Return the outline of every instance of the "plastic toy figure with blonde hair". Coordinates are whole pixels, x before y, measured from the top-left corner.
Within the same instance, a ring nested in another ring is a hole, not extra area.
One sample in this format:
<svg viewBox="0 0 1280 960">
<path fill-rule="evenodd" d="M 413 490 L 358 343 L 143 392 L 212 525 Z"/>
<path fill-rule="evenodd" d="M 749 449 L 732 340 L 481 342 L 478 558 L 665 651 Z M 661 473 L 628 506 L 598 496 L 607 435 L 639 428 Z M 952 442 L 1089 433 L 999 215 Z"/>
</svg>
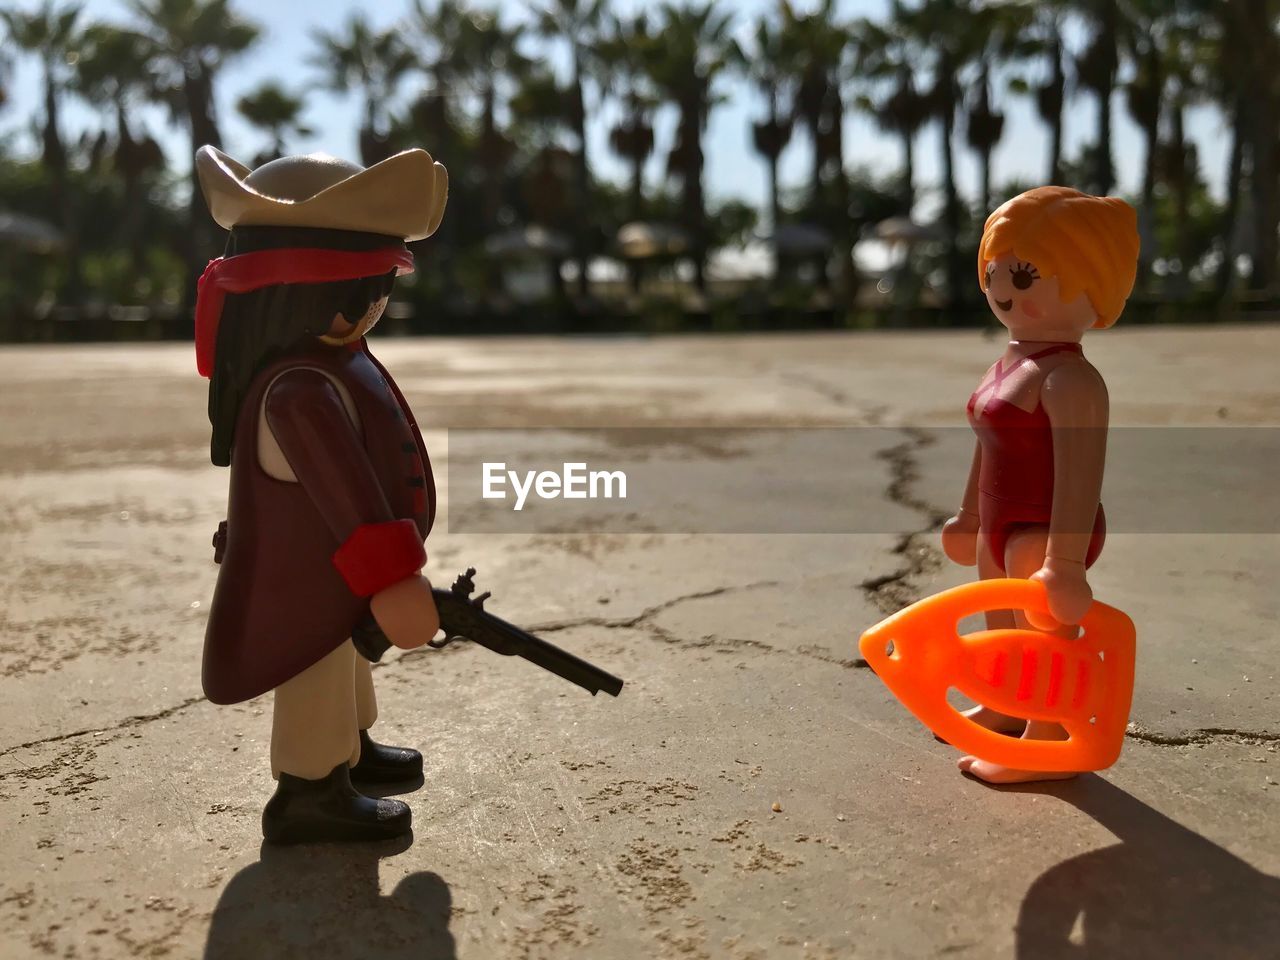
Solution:
<svg viewBox="0 0 1280 960">
<path fill-rule="evenodd" d="M 1100 500 L 1108 420 L 1108 394 L 1100 373 L 1084 358 L 1080 342 L 1087 330 L 1108 327 L 1117 321 L 1134 283 L 1139 245 L 1135 210 L 1119 198 L 1091 196 L 1069 188 L 1049 186 L 1028 191 L 1004 203 L 986 220 L 978 258 L 978 277 L 992 310 L 1011 336 L 1003 355 L 991 367 L 968 402 L 968 416 L 978 441 L 959 512 L 943 526 L 942 545 L 947 557 L 962 565 L 977 566 L 980 578 L 1024 577 L 1043 583 L 1054 622 L 1031 622 L 1022 611 L 993 611 L 986 614 L 989 629 L 1035 626 L 1071 638 L 1093 599 L 1086 572 L 1102 550 L 1106 521 Z M 986 728 L 1030 739 L 1065 739 L 1065 732 L 1057 724 L 1011 717 L 979 704 L 965 715 Z M 1069 777 L 1072 773 L 1016 770 L 968 755 L 960 760 L 961 769 L 992 784 Z"/>
</svg>

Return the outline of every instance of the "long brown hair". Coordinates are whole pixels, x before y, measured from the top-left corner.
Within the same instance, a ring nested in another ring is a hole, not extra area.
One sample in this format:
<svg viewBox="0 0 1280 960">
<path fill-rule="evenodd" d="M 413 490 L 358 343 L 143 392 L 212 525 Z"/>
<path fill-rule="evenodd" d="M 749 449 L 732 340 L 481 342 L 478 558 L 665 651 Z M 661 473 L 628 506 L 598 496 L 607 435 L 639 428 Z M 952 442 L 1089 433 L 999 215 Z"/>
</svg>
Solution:
<svg viewBox="0 0 1280 960">
<path fill-rule="evenodd" d="M 244 399 L 257 373 L 267 364 L 327 332 L 337 312 L 351 321 L 363 315 L 374 302 L 389 294 L 394 282 L 395 271 L 383 275 L 317 284 L 282 284 L 226 296 L 218 329 L 213 373 L 210 380 L 208 411 L 212 427 L 211 461 L 222 467 L 230 464 L 236 421 Z M 403 244 L 399 238 L 368 233 L 312 228 L 261 226 L 236 226 L 229 234 L 224 257 L 260 250 L 291 247 L 310 247 L 362 251 Z"/>
</svg>

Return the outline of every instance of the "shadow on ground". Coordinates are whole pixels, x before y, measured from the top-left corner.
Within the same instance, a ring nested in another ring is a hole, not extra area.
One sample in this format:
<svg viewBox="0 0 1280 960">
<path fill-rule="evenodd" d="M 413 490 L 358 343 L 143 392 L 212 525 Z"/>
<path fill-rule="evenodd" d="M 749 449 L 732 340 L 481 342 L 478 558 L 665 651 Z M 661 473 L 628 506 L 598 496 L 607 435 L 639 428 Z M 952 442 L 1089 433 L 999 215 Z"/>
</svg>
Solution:
<svg viewBox="0 0 1280 960">
<path fill-rule="evenodd" d="M 1246 960 L 1275 955 L 1280 943 L 1280 879 L 1261 873 L 1229 852 L 1179 824 L 1101 778 L 1088 775 L 1067 783 L 1034 785 L 1014 789 L 1055 796 L 1072 804 L 1117 836 L 1121 843 L 1064 861 L 1041 875 L 1032 885 L 1020 907 L 1016 937 L 1018 960 L 1048 960 L 1114 957 L 1127 958 L 1212 957 L 1216 960 Z M 1058 838 L 1067 845 L 1071 837 Z"/>
<path fill-rule="evenodd" d="M 408 849 L 412 839 L 379 845 L 327 845 L 278 848 L 263 844 L 260 861 L 241 870 L 229 881 L 214 910 L 204 960 L 241 960 L 246 957 L 307 956 L 351 960 L 376 957 L 380 960 L 455 960 L 455 944 L 449 928 L 452 899 L 448 885 L 437 873 L 417 872 L 405 877 L 387 897 L 380 893 L 378 874 L 379 861 Z"/>
</svg>

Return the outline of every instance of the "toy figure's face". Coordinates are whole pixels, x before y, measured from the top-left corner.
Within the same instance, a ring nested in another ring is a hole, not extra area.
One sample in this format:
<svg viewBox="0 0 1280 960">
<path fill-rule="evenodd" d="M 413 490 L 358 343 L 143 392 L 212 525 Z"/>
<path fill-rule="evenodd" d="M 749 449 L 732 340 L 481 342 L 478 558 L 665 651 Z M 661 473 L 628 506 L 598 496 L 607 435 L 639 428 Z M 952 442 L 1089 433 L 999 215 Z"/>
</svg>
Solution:
<svg viewBox="0 0 1280 960">
<path fill-rule="evenodd" d="M 1034 264 L 1020 259 L 1010 253 L 1002 255 L 988 263 L 983 281 L 987 300 L 994 314 L 1015 339 L 1077 341 L 1098 321 L 1097 313 L 1083 291 L 1071 303 L 1062 303 L 1057 277 L 1043 277 Z"/>
<path fill-rule="evenodd" d="M 389 297 L 385 296 L 371 304 L 365 314 L 354 324 L 348 321 L 341 312 L 336 314 L 327 334 L 318 337 L 323 342 L 334 346 L 352 343 L 368 333 L 376 324 L 385 310 Z"/>
</svg>

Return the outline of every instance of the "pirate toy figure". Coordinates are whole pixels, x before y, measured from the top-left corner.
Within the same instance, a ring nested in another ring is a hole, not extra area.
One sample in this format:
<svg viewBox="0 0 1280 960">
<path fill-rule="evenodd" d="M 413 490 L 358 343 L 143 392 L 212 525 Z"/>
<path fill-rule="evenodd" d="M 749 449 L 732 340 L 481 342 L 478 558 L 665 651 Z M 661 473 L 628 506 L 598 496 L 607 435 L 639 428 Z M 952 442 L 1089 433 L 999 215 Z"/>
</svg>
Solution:
<svg viewBox="0 0 1280 960">
<path fill-rule="evenodd" d="M 441 221 L 447 197 L 446 169 L 423 150 L 407 150 L 367 169 L 323 155 L 281 157 L 252 171 L 208 145 L 195 155 L 200 182 L 213 219 L 230 232 L 224 256 L 211 262 L 201 279 L 196 321 L 197 369 L 210 380 L 211 461 L 231 468 L 228 518 L 215 537 L 216 558 L 221 564 L 204 643 L 203 685 L 212 703 L 234 704 L 274 690 L 271 766 L 278 785 L 263 814 L 263 834 L 270 843 L 382 839 L 409 833 L 412 813 L 403 801 L 365 797 L 357 785 L 420 780 L 423 757 L 415 750 L 379 745 L 369 735 L 378 714 L 370 666 L 352 646 L 352 629 L 371 615 L 390 642 L 405 649 L 420 646 L 436 635 L 438 618 L 430 584 L 421 572 L 436 503 L 430 463 L 413 416 L 391 377 L 369 351 L 365 336 L 381 316 L 396 276 L 414 269 L 407 243 L 431 236 Z"/>
</svg>

